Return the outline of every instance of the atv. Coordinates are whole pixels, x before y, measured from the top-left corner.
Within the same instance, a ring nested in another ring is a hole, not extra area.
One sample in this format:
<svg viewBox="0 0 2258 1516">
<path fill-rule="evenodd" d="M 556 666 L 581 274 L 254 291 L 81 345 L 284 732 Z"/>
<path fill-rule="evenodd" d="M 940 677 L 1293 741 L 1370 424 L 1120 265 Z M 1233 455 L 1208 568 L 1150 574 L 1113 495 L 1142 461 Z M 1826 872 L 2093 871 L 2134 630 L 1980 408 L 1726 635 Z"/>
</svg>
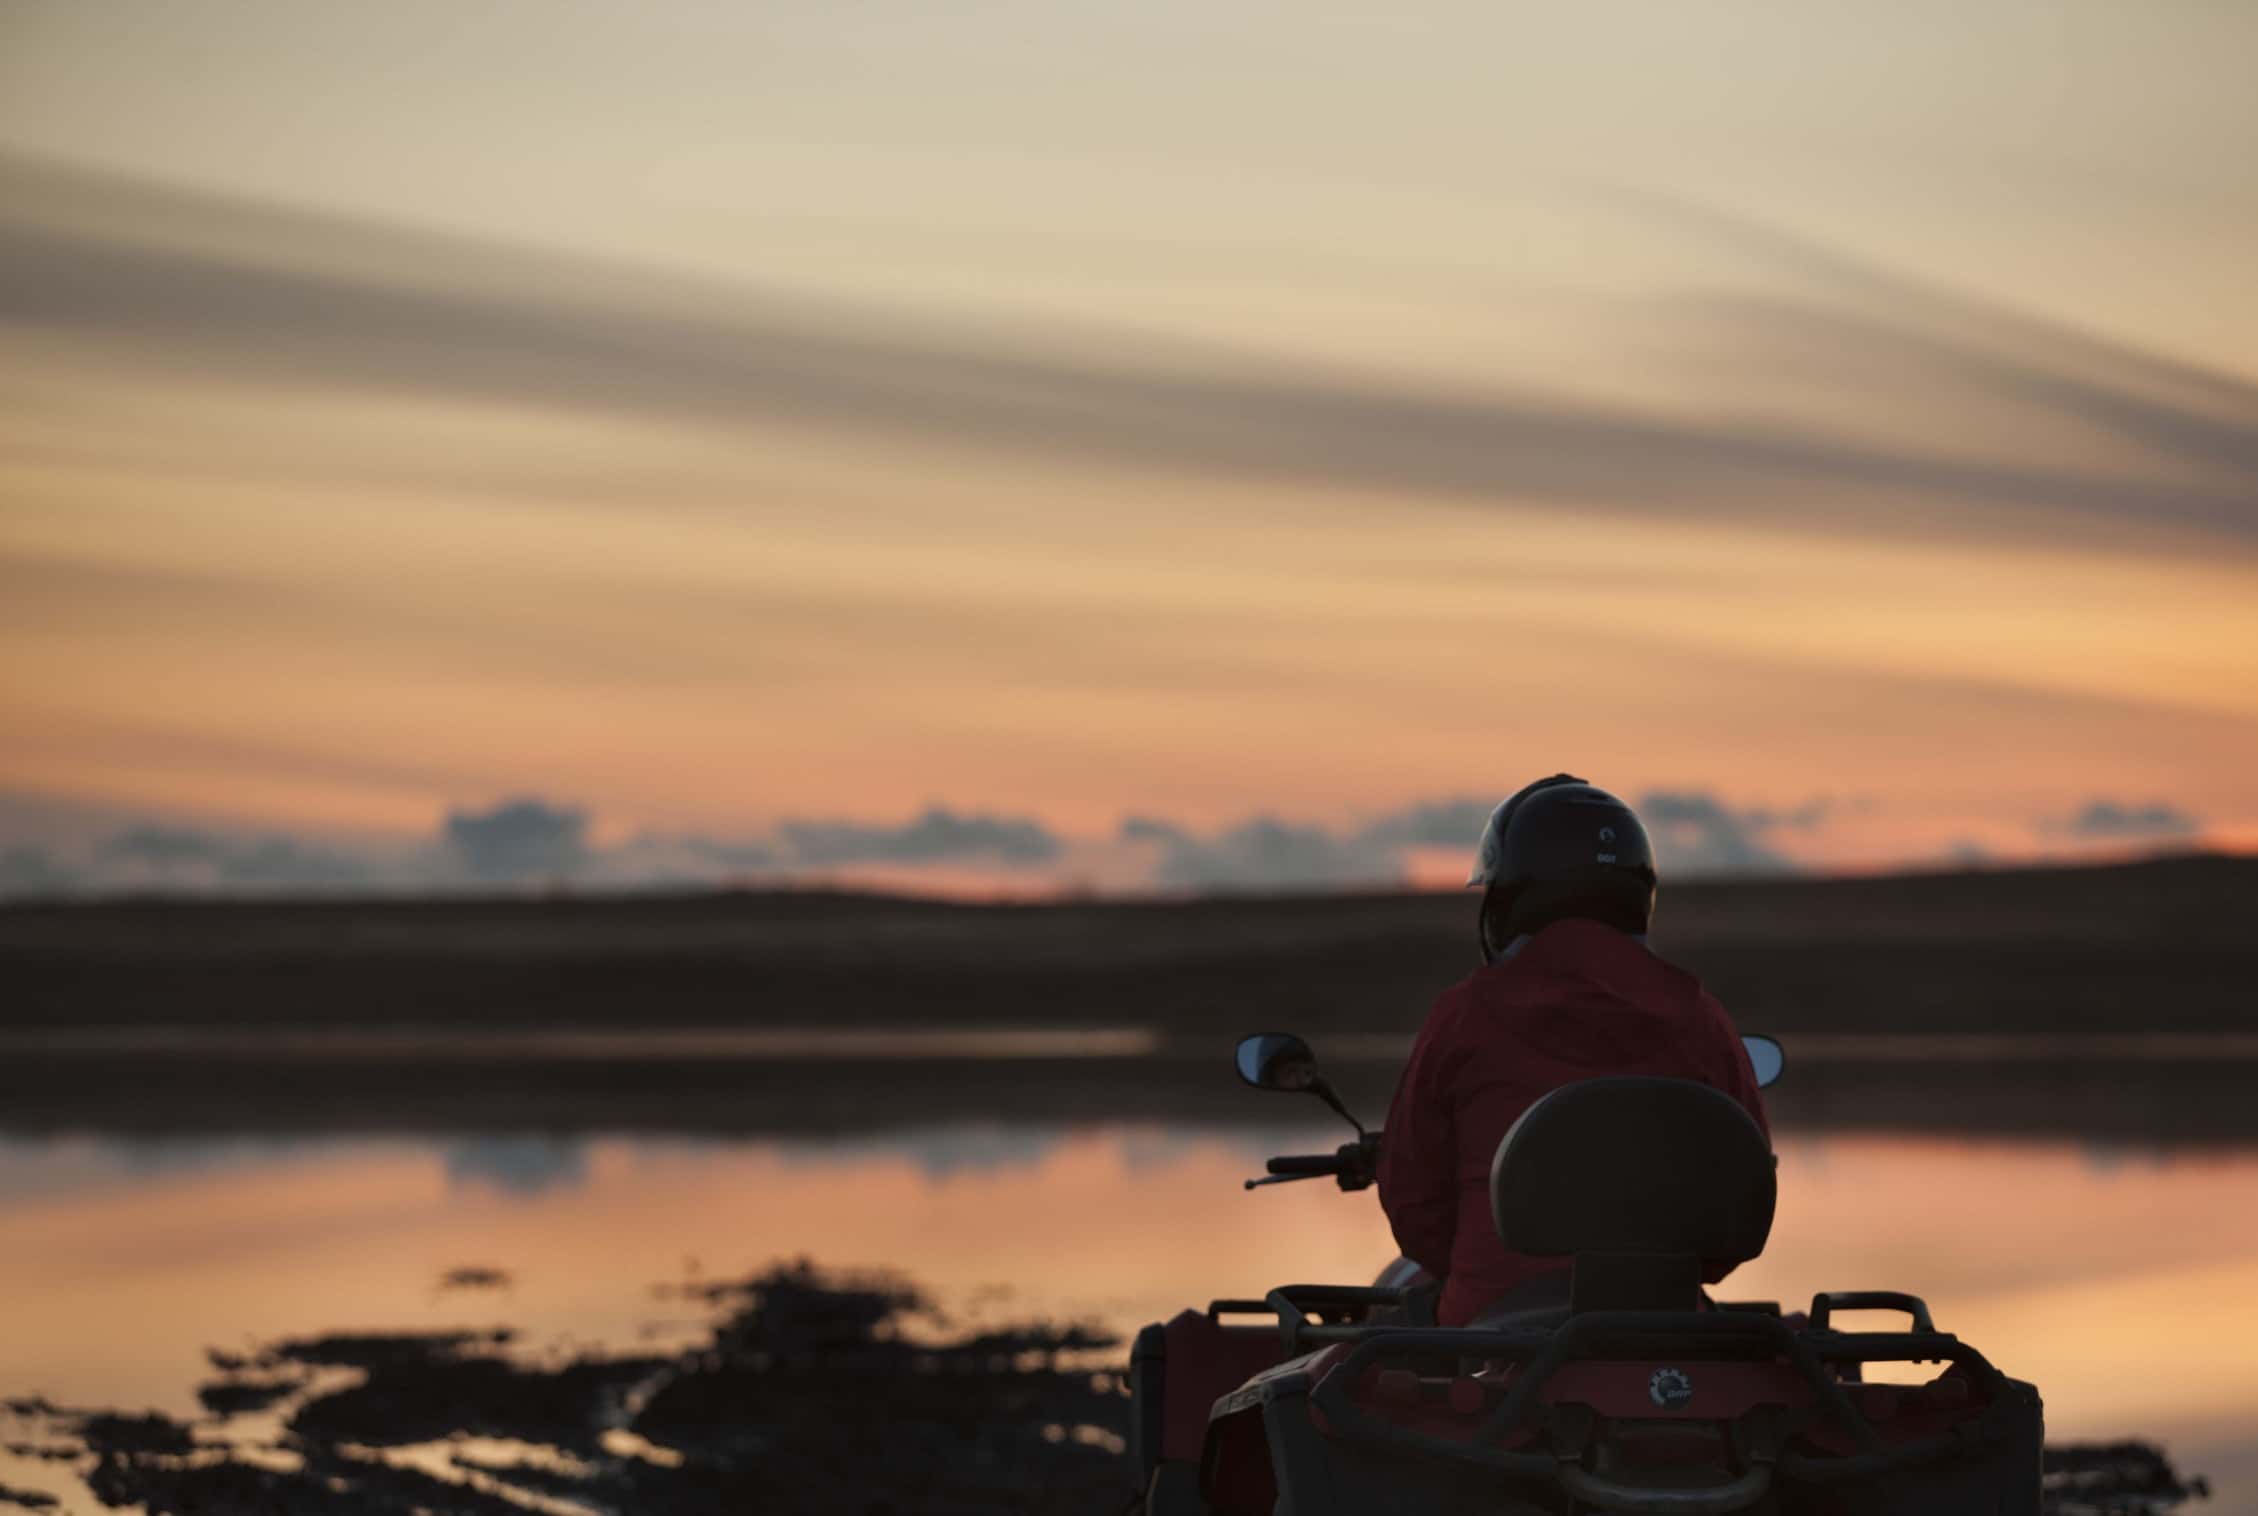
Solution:
<svg viewBox="0 0 2258 1516">
<path fill-rule="evenodd" d="M 1533 1103 L 1503 1139 L 1491 1169 L 1492 1218 L 1511 1251 L 1563 1262 L 1541 1285 L 1462 1327 L 1435 1324 L 1436 1282 L 1401 1261 L 1372 1286 L 1283 1284 L 1258 1300 L 1222 1299 L 1140 1331 L 1131 1354 L 1132 1454 L 1145 1516 L 1573 1516 L 1589 1512 L 1690 1516 L 2039 1516 L 2043 1422 L 2040 1395 L 1934 1324 L 1925 1302 L 1907 1293 L 1864 1291 L 1817 1294 L 1807 1312 L 1784 1315 L 1777 1303 L 1712 1301 L 1702 1281 L 1761 1254 L 1774 1219 L 1777 1163 L 1760 1128 L 1730 1096 L 1693 1081 L 1627 1076 L 1567 1084 Z M 1235 1065 L 1250 1086 L 1311 1093 L 1357 1125 L 1300 1037 L 1266 1033 L 1240 1042 Z M 1359 1134 L 1332 1154 L 1277 1156 L 1249 1187 L 1331 1176 L 1343 1191 L 1369 1187 L 1382 1133 Z M 1785 1062 L 1775 1041 L 1745 1038 L 1761 1084 L 1771 1084 Z M 1903 1314 L 1904 1330 L 1847 1331 L 1838 1317 L 1849 1311 Z M 1866 1383 L 1865 1368 L 1912 1364 L 1922 1383 Z"/>
</svg>

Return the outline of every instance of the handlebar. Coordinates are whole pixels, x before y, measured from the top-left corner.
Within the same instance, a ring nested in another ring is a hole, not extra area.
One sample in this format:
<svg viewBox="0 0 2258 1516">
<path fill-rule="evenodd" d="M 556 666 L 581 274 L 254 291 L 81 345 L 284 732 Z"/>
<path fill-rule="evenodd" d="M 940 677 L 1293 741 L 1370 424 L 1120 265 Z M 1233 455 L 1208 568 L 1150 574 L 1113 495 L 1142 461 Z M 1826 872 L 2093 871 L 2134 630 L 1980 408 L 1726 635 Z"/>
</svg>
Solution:
<svg viewBox="0 0 2258 1516">
<path fill-rule="evenodd" d="M 1375 1180 L 1380 1133 L 1375 1132 L 1343 1144 L 1333 1154 L 1283 1155 L 1270 1158 L 1265 1165 L 1268 1177 L 1243 1181 L 1246 1189 L 1312 1178 L 1333 1177 L 1343 1191 L 1367 1189 Z"/>
<path fill-rule="evenodd" d="M 1316 1177 L 1341 1173 L 1342 1161 L 1338 1153 L 1323 1155 L 1289 1155 L 1273 1157 L 1266 1162 L 1266 1172 L 1275 1175 L 1288 1175 L 1298 1177 Z"/>
</svg>

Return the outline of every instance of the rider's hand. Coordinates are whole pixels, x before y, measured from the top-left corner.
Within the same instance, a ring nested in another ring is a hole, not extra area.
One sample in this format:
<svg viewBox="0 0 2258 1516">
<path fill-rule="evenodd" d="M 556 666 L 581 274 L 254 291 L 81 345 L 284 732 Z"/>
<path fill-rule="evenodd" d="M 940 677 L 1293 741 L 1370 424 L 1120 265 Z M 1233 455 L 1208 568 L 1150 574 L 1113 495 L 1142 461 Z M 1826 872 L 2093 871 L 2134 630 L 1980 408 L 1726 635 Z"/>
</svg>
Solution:
<svg viewBox="0 0 2258 1516">
<path fill-rule="evenodd" d="M 1343 1191 L 1362 1190 L 1375 1182 L 1380 1134 L 1375 1132 L 1366 1134 L 1353 1141 L 1342 1144 L 1336 1151 L 1342 1167 L 1337 1182 Z"/>
</svg>

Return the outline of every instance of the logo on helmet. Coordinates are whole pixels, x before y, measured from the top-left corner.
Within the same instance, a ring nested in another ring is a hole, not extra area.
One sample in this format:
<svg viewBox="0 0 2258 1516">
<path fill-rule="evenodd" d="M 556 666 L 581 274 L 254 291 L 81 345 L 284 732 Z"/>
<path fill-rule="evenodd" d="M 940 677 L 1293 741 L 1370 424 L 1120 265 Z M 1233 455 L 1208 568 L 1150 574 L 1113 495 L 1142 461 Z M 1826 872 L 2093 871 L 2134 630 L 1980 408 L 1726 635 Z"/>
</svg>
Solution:
<svg viewBox="0 0 2258 1516">
<path fill-rule="evenodd" d="M 1693 1398 L 1694 1388 L 1689 1376 L 1683 1370 L 1673 1367 L 1662 1367 L 1653 1372 L 1649 1382 L 1649 1395 L 1654 1404 L 1665 1410 L 1675 1409 L 1685 1406 Z"/>
</svg>

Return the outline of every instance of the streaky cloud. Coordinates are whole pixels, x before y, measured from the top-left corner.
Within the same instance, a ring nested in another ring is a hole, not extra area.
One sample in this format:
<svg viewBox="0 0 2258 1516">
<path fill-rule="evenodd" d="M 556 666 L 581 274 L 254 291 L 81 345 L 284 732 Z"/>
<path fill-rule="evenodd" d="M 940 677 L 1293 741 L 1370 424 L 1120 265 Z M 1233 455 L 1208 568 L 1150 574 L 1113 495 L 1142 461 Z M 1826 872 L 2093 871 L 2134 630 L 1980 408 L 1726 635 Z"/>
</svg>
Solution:
<svg viewBox="0 0 2258 1516">
<path fill-rule="evenodd" d="M 2068 431 L 2105 432 L 2143 452 L 2157 465 L 2214 471 L 2226 485 L 2258 472 L 2258 389 L 2234 394 L 2229 380 L 2220 383 L 2232 405 L 2206 406 L 2163 398 L 2141 384 L 2100 380 L 2032 351 L 1997 351 L 1914 324 L 1760 296 L 1715 296 L 1681 302 L 1719 316 L 1742 338 L 1790 337 L 1810 350 L 1857 354 L 1864 362 L 1892 361 L 1903 382 L 1893 387 L 1914 395 L 1942 383 L 1980 392 L 1995 402 L 2047 413 Z"/>
<path fill-rule="evenodd" d="M 1965 340 L 1981 336 L 2061 369 L 2113 374 L 2121 384 L 2161 387 L 2190 400 L 2234 409 L 2246 417 L 2258 411 L 2258 381 L 2069 326 L 1926 279 L 1900 272 L 1757 216 L 1653 190 L 1617 188 L 1612 197 L 1650 219 L 1693 232 L 1802 279 L 1812 288 L 1861 302 L 1866 309 L 1888 312 L 1898 320 L 1955 331 Z"/>
<path fill-rule="evenodd" d="M 120 209 L 107 217 L 41 216 L 60 171 L 0 160 L 0 243 L 0 326 L 138 350 L 143 362 L 356 389 L 499 400 L 720 426 L 758 420 L 918 438 L 1110 467 L 1201 471 L 1309 487 L 1345 485 L 1442 501 L 1570 504 L 1627 515 L 2026 537 L 2041 522 L 2050 531 L 2149 529 L 2258 542 L 2258 491 L 2247 468 L 2258 411 L 2246 390 L 2215 380 L 2204 403 L 2137 381 L 2172 365 L 2056 341 L 2031 341 L 2011 362 L 1884 326 L 1910 309 L 1933 325 L 1926 297 L 1875 276 L 1842 280 L 1874 293 L 1880 314 L 1858 322 L 1772 308 L 1744 313 L 1761 326 L 1796 320 L 1855 354 L 1876 342 L 1950 370 L 2003 402 L 2049 408 L 2067 424 L 2103 427 L 2181 466 L 2100 469 L 1980 447 L 1983 417 L 1969 416 L 1954 448 L 1849 440 L 1807 420 L 1741 418 L 1725 407 L 1699 422 L 1541 393 L 1478 396 L 1274 371 L 1134 367 L 1090 334 L 1059 330 L 1043 345 L 991 343 L 863 310 L 648 274 L 643 285 L 619 271 L 432 234 L 369 228 L 370 257 L 290 265 L 247 248 L 351 240 L 338 222 L 213 199 L 199 201 L 196 222 L 234 230 L 187 247 L 162 236 L 158 210 L 177 214 L 183 194 L 112 182 L 84 191 Z M 2101 382 L 2082 370 L 2098 362 L 2120 377 Z"/>
</svg>

